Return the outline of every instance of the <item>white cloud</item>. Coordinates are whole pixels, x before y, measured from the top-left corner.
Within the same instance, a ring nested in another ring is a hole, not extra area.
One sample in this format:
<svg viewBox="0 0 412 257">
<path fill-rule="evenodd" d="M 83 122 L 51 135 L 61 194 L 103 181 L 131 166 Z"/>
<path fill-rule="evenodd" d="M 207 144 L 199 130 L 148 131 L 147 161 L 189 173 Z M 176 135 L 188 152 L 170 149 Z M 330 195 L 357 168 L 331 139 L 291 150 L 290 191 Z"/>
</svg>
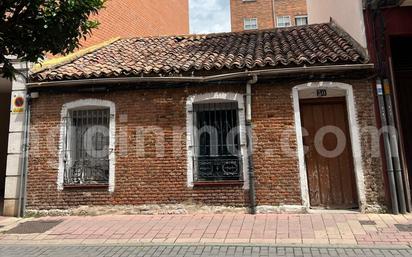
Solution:
<svg viewBox="0 0 412 257">
<path fill-rule="evenodd" d="M 218 32 L 226 32 L 230 31 L 231 27 L 230 22 L 230 5 L 229 0 L 190 0 L 190 32 L 198 34 Z"/>
</svg>

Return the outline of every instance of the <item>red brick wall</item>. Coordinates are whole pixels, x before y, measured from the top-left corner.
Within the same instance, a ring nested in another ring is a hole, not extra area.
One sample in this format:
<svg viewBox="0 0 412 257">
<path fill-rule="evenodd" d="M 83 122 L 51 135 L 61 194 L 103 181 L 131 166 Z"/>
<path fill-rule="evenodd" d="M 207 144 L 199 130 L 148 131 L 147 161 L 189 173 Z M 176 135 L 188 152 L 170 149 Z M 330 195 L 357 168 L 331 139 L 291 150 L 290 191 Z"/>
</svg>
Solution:
<svg viewBox="0 0 412 257">
<path fill-rule="evenodd" d="M 118 37 L 152 36 L 159 35 L 189 34 L 189 28 L 188 0 L 108 0 L 105 9 L 101 10 L 97 17 L 92 17 L 92 19 L 97 19 L 101 24 L 99 28 L 93 31 L 93 35 L 81 44 L 85 47 L 90 46 L 102 42 L 111 38 Z"/>
<path fill-rule="evenodd" d="M 301 194 L 297 154 L 290 157 L 283 155 L 281 147 L 281 136 L 284 129 L 290 129 L 294 130 L 294 114 L 291 95 L 293 85 L 288 84 L 275 88 L 269 85 L 262 85 L 254 86 L 253 95 L 253 118 L 254 130 L 257 138 L 254 147 L 254 163 L 256 174 L 256 188 L 258 188 L 256 196 L 257 201 L 262 204 L 276 205 L 283 204 L 298 205 L 302 204 L 301 199 Z M 296 137 L 291 137 L 291 146 L 296 150 Z M 294 131 L 291 132 L 295 135 Z"/>
<path fill-rule="evenodd" d="M 292 25 L 296 25 L 295 22 L 295 17 L 298 16 L 306 16 L 307 14 L 307 9 L 306 0 L 275 0 L 275 25 L 276 23 L 276 17 L 279 16 L 289 16 L 291 17 Z"/>
<path fill-rule="evenodd" d="M 231 17 L 232 31 L 243 31 L 244 27 L 243 18 L 258 18 L 258 25 L 259 29 L 268 29 L 276 27 L 276 16 L 291 16 L 292 24 L 295 25 L 294 17 L 297 16 L 306 15 L 307 11 L 306 0 L 259 0 L 247 2 L 240 0 L 230 0 L 231 8 Z"/>
<path fill-rule="evenodd" d="M 230 0 L 231 8 L 231 21 L 232 31 L 244 31 L 244 18 L 258 18 L 258 28 L 263 29 L 274 28 L 273 7 L 272 0 L 260 0 L 245 2 L 241 0 Z"/>
<path fill-rule="evenodd" d="M 244 93 L 245 85 L 235 86 L 214 86 L 124 91 L 88 94 L 82 93 L 42 93 L 40 98 L 33 100 L 31 127 L 31 138 L 28 181 L 28 209 L 70 208 L 81 205 L 132 204 L 180 203 L 190 201 L 212 205 L 222 205 L 243 206 L 248 201 L 242 186 L 229 186 L 197 188 L 187 188 L 186 183 L 187 164 L 186 159 L 186 138 L 184 133 L 179 141 L 182 155 L 174 155 L 172 150 L 173 140 L 173 127 L 181 127 L 185 132 L 186 116 L 186 97 L 193 94 L 219 91 Z M 127 139 L 129 144 L 128 155 L 122 156 L 116 147 L 116 178 L 115 192 L 111 194 L 102 189 L 67 189 L 57 192 L 58 153 L 56 149 L 58 144 L 61 107 L 64 103 L 90 97 L 113 101 L 116 105 L 116 115 L 117 143 L 122 127 L 119 115 L 127 113 Z M 284 128 L 288 128 L 293 133 L 290 140 L 293 150 L 296 150 L 296 139 L 294 135 L 294 115 L 291 94 L 292 87 L 300 82 L 291 83 L 259 84 L 253 87 L 253 113 L 254 133 L 256 137 L 254 154 L 257 200 L 258 205 L 301 204 L 301 196 L 297 155 L 287 156 L 280 151 L 280 138 Z M 368 138 L 362 139 L 363 155 L 363 166 L 365 174 L 368 203 L 383 203 L 383 186 L 380 160 L 372 158 L 367 150 Z M 372 92 L 369 83 L 356 81 L 350 81 L 354 86 L 359 122 L 361 126 L 375 125 Z M 135 149 L 135 126 L 157 126 L 163 129 L 165 136 L 165 154 L 163 158 L 155 156 L 154 136 L 147 136 L 145 146 L 146 156 L 142 157 L 138 156 Z M 51 150 L 47 150 L 47 142 L 51 145 Z M 51 134 L 52 140 L 46 136 Z"/>
<path fill-rule="evenodd" d="M 382 170 L 383 168 L 382 159 L 373 155 L 370 148 L 371 144 L 371 138 L 366 131 L 361 137 L 362 154 L 363 164 L 363 170 L 365 178 L 365 191 L 367 198 L 367 203 L 372 205 L 386 202 L 385 201 L 385 193 L 384 180 Z M 353 81 L 349 81 L 348 84 L 355 84 L 354 89 L 354 93 L 357 115 L 359 128 L 376 127 L 376 118 L 375 113 L 374 98 L 372 97 L 374 88 L 374 83 L 365 81 L 356 85 Z"/>
</svg>

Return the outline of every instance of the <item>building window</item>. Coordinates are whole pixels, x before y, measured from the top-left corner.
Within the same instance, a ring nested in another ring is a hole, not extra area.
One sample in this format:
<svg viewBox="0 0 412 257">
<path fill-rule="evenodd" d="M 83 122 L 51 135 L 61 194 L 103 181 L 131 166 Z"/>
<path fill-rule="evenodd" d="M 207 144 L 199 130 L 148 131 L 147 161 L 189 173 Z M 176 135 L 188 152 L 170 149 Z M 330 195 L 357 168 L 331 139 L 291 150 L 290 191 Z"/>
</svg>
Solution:
<svg viewBox="0 0 412 257">
<path fill-rule="evenodd" d="M 60 190 L 67 186 L 79 186 L 102 185 L 108 186 L 110 191 L 114 191 L 114 164 L 115 114 L 114 103 L 107 101 L 91 99 L 86 99 L 69 103 L 63 106 L 62 115 L 62 119 L 60 159 L 60 164 L 58 180 L 58 187 Z"/>
<path fill-rule="evenodd" d="M 195 139 L 194 141 L 195 155 L 193 160 L 195 169 L 194 178 L 195 181 L 209 181 L 232 180 L 241 180 L 242 174 L 242 159 L 240 153 L 239 126 L 238 106 L 237 102 L 193 104 L 194 116 Z"/>
<path fill-rule="evenodd" d="M 296 26 L 298 26 L 307 25 L 308 23 L 308 17 L 306 16 L 296 16 L 295 18 L 295 22 Z"/>
<path fill-rule="evenodd" d="M 66 118 L 67 119 L 66 148 L 64 175 L 64 185 L 83 184 L 108 184 L 109 174 L 109 128 L 110 110 L 106 108 L 104 109 L 76 110 L 71 110 Z"/>
<path fill-rule="evenodd" d="M 187 166 L 187 181 L 188 187 L 217 182 L 231 182 L 235 181 L 242 182 L 244 189 L 248 189 L 248 164 L 246 138 L 246 131 L 244 101 L 244 94 L 225 92 L 213 92 L 211 93 L 201 94 L 189 96 L 186 103 L 187 115 Z"/>
<path fill-rule="evenodd" d="M 281 16 L 277 17 L 277 27 L 281 28 L 285 27 L 289 27 L 293 24 L 291 24 L 291 20 L 290 16 Z"/>
<path fill-rule="evenodd" d="M 244 29 L 247 30 L 251 30 L 258 29 L 258 19 L 256 18 L 245 18 L 244 21 Z"/>
</svg>

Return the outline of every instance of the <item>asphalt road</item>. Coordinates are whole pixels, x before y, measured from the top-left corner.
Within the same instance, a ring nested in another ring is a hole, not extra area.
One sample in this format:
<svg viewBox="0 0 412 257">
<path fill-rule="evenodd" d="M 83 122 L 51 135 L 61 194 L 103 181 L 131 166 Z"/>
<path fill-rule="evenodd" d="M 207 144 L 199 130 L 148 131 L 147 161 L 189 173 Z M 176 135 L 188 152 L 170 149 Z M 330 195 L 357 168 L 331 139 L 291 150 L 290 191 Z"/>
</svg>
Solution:
<svg viewBox="0 0 412 257">
<path fill-rule="evenodd" d="M 170 245 L 156 246 L 110 246 L 106 245 L 98 246 L 50 246 L 36 245 L 32 246 L 16 245 L 0 245 L 0 257 L 35 257 L 39 256 L 50 257 L 93 257 L 97 256 L 118 257 L 138 256 L 143 257 L 172 257 L 176 256 L 183 257 L 219 257 L 223 256 L 242 257 L 280 256 L 289 257 L 309 257 L 326 256 L 365 257 L 412 256 L 412 249 L 391 249 L 387 248 L 383 249 L 375 248 L 341 248 L 327 247 L 323 248 L 311 247 L 287 247 L 265 246 L 174 246 Z"/>
</svg>

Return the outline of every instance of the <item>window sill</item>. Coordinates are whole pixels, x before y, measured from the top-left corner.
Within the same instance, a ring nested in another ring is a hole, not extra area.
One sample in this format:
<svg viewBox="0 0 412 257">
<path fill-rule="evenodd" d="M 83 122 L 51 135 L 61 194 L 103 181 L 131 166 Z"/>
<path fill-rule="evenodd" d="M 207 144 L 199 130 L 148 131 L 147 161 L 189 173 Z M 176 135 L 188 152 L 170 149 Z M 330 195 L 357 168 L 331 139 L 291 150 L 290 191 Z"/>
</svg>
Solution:
<svg viewBox="0 0 412 257">
<path fill-rule="evenodd" d="M 64 189 L 108 189 L 109 185 L 107 184 L 66 184 L 68 185 L 64 185 Z"/>
<path fill-rule="evenodd" d="M 194 187 L 212 187 L 229 186 L 242 186 L 244 185 L 244 181 L 241 181 L 237 180 L 235 181 L 201 181 L 195 182 L 193 183 Z"/>
</svg>

